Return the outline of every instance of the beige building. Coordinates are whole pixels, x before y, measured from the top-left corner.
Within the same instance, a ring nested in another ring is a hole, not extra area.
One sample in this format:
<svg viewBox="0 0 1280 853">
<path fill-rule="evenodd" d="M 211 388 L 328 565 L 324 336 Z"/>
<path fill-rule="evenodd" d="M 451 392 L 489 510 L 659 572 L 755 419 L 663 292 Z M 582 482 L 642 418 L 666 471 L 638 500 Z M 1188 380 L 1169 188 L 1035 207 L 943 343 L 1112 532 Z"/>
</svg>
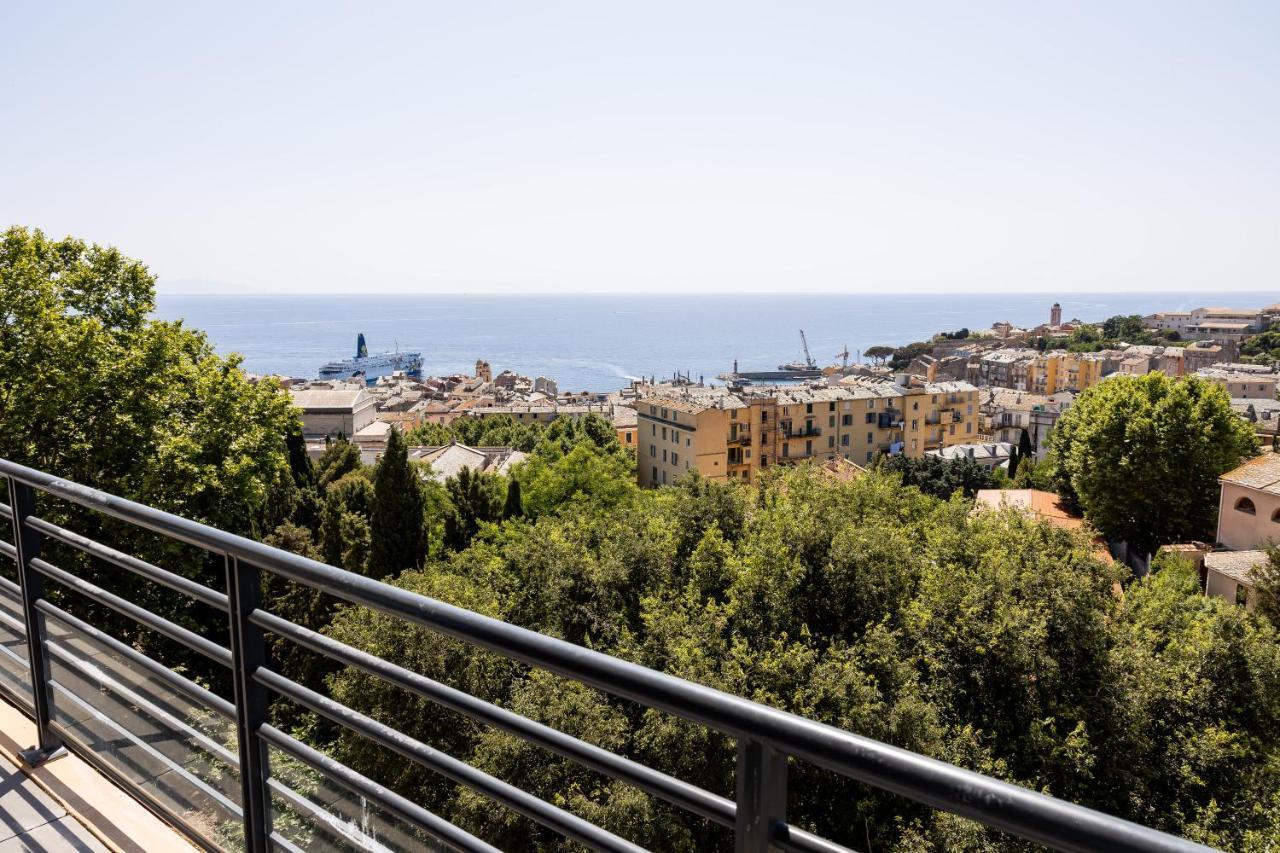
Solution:
<svg viewBox="0 0 1280 853">
<path fill-rule="evenodd" d="M 1254 594 L 1254 570 L 1268 562 L 1268 553 L 1264 550 L 1210 552 L 1204 556 L 1205 595 L 1218 597 L 1253 610 L 1257 604 Z"/>
<path fill-rule="evenodd" d="M 362 431 L 377 419 L 377 400 L 363 385 L 316 383 L 300 389 L 289 389 L 294 405 L 301 409 L 301 418 L 304 435 L 310 438 L 343 435 L 349 438 Z"/>
<path fill-rule="evenodd" d="M 917 458 L 929 450 L 973 440 L 978 432 L 977 388 L 965 382 L 929 383 L 913 389 L 882 382 L 863 382 L 850 378 L 840 385 L 819 388 L 767 386 L 739 389 L 688 387 L 644 388 L 635 406 L 637 414 L 636 439 L 639 483 L 648 487 L 669 484 L 693 469 L 710 479 L 751 481 L 759 470 L 770 465 L 843 458 L 859 464 L 872 461 L 877 454 L 903 453 Z"/>
<path fill-rule="evenodd" d="M 1032 349 L 1003 349 L 984 353 L 979 360 L 977 370 L 978 384 L 1046 395 L 1069 391 L 1084 391 L 1101 380 L 1106 359 L 1097 353 L 1074 353 L 1058 350 L 1041 353 Z"/>
<path fill-rule="evenodd" d="M 1221 484 L 1217 541 L 1228 549 L 1242 551 L 1264 548 L 1274 543 L 1280 543 L 1280 454 L 1265 452 L 1219 478 Z"/>
<path fill-rule="evenodd" d="M 1196 371 L 1195 375 L 1225 387 L 1232 398 L 1275 399 L 1279 375 L 1265 368 L 1261 371 L 1241 369 L 1253 366 L 1239 365 L 1223 365 L 1223 366 L 1204 368 Z"/>
</svg>

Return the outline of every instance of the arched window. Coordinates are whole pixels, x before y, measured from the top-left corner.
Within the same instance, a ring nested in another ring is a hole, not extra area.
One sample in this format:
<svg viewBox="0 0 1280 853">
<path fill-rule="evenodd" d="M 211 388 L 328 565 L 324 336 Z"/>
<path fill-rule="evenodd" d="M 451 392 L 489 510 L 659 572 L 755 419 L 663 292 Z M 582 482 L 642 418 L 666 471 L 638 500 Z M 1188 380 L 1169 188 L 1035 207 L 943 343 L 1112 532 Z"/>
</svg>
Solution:
<svg viewBox="0 0 1280 853">
<path fill-rule="evenodd" d="M 1274 522 L 1280 523 L 1280 507 L 1273 512 L 1271 519 Z"/>
<path fill-rule="evenodd" d="M 1235 510 L 1251 515 L 1256 515 L 1256 509 L 1252 500 L 1247 497 L 1241 497 L 1235 502 Z"/>
</svg>

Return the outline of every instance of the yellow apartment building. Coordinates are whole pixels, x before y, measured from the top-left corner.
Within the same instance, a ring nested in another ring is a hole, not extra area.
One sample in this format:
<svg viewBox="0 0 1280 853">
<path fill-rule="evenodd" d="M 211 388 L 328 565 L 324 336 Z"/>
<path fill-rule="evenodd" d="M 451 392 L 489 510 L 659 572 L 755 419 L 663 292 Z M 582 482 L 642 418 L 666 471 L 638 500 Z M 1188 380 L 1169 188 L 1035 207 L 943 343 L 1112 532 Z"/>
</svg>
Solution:
<svg viewBox="0 0 1280 853">
<path fill-rule="evenodd" d="M 693 469 L 710 479 L 752 481 L 759 470 L 774 465 L 843 458 L 864 465 L 880 454 L 904 454 L 917 458 L 929 450 L 974 440 L 979 431 L 978 390 L 966 382 L 931 383 L 914 388 L 871 382 L 822 388 L 754 387 L 746 389 L 702 388 L 662 389 L 642 396 L 636 404 L 637 424 L 638 480 L 643 487 L 669 484 Z"/>
</svg>

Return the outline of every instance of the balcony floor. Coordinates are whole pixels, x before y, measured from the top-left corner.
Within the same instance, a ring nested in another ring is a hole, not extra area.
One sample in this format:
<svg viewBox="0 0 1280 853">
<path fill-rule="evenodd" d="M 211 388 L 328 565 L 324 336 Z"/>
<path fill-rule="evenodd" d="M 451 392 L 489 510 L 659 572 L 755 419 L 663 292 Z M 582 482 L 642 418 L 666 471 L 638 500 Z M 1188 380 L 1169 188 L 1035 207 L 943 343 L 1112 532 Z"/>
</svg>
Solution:
<svg viewBox="0 0 1280 853">
<path fill-rule="evenodd" d="M 0 699 L 0 851 L 122 851 L 190 851 L 194 849 L 186 839 L 72 753 L 64 755 L 34 769 L 20 770 L 17 751 L 35 742 L 35 726 L 22 711 Z"/>
</svg>

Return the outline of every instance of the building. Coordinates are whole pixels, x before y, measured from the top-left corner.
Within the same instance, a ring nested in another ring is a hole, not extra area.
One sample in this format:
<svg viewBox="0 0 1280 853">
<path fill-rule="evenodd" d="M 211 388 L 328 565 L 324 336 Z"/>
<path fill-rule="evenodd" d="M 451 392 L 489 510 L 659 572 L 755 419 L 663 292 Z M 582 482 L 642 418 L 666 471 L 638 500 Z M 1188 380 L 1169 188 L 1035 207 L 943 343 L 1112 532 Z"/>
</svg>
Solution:
<svg viewBox="0 0 1280 853">
<path fill-rule="evenodd" d="M 1219 478 L 1221 488 L 1216 541 L 1230 550 L 1243 551 L 1265 548 L 1273 543 L 1280 543 L 1280 453 L 1264 453 L 1250 460 Z"/>
<path fill-rule="evenodd" d="M 1053 493 L 1034 489 L 985 489 L 976 491 L 973 513 L 1011 508 L 1062 529 L 1074 532 L 1087 531 L 1085 520 L 1063 508 L 1059 495 Z M 1092 552 L 1096 559 L 1110 563 L 1113 558 L 1101 536 L 1093 535 L 1092 539 L 1094 547 Z"/>
<path fill-rule="evenodd" d="M 1042 353 L 1033 349 L 1010 349 L 991 350 L 978 358 L 977 384 L 1048 395 L 1066 391 L 1084 391 L 1101 380 L 1106 362 L 1105 356 L 1094 353 L 1072 353 L 1060 350 L 1053 350 Z"/>
<path fill-rule="evenodd" d="M 637 420 L 638 481 L 644 486 L 667 485 L 692 470 L 712 479 L 752 481 L 760 468 L 812 460 L 821 463 L 841 457 L 861 465 L 873 460 L 877 454 L 904 454 L 918 458 L 928 450 L 972 440 L 978 433 L 977 388 L 965 382 L 926 383 L 914 387 L 847 377 L 835 386 L 757 386 L 725 388 L 658 386 L 642 388 L 635 404 Z"/>
<path fill-rule="evenodd" d="M 925 455 L 937 457 L 946 461 L 956 461 L 964 459 L 970 459 L 987 468 L 997 468 L 1006 465 L 1017 448 L 1016 444 L 1008 442 L 986 442 L 982 443 L 959 444 L 928 451 Z"/>
<path fill-rule="evenodd" d="M 314 439 L 340 435 L 352 437 L 377 420 L 377 399 L 362 383 L 312 383 L 306 386 L 290 389 L 293 404 L 301 410 L 301 418 L 304 437 Z"/>
<path fill-rule="evenodd" d="M 1243 419 L 1251 424 L 1264 447 L 1275 447 L 1277 436 L 1280 431 L 1280 401 L 1273 398 L 1256 399 L 1242 398 L 1233 398 L 1231 402 L 1232 409 Z"/>
<path fill-rule="evenodd" d="M 1243 606 L 1251 611 L 1256 607 L 1255 586 L 1255 571 L 1268 562 L 1268 553 L 1264 549 L 1237 551 L 1216 551 L 1205 554 L 1203 559 L 1204 589 L 1206 595 L 1222 598 L 1235 604 Z"/>
<path fill-rule="evenodd" d="M 1168 332 L 1176 332 L 1180 337 L 1188 339 L 1221 339 L 1237 341 L 1246 336 L 1262 330 L 1266 327 L 1267 316 L 1264 309 L 1236 309 L 1221 307 L 1205 307 L 1186 312 L 1158 312 L 1144 318 L 1144 325 L 1149 329 Z"/>
<path fill-rule="evenodd" d="M 1280 375 L 1270 372 L 1268 368 L 1262 368 L 1267 372 L 1258 372 L 1253 369 L 1240 369 L 1257 367 L 1249 365 L 1219 365 L 1198 370 L 1194 375 L 1225 387 L 1232 398 L 1245 398 L 1276 399 L 1277 380 Z"/>
<path fill-rule="evenodd" d="M 1035 452 L 1036 460 L 1043 459 L 1047 451 L 1047 439 L 1059 419 L 1074 400 L 1075 394 L 1063 391 L 1053 395 L 1041 395 L 1001 388 L 985 388 L 980 391 L 982 422 L 982 433 L 999 442 L 1020 443 L 1023 430 L 1027 432 Z"/>
<path fill-rule="evenodd" d="M 525 453 L 510 447 L 472 447 L 455 442 L 445 446 L 424 446 L 407 448 L 409 459 L 429 463 L 433 480 L 443 481 L 457 475 L 463 468 L 475 472 L 492 473 L 506 475 L 514 465 L 524 461 L 528 457 Z"/>
<path fill-rule="evenodd" d="M 1061 327 L 1062 323 L 1062 309 L 1059 303 L 1055 302 L 1051 308 L 1050 327 Z"/>
</svg>

